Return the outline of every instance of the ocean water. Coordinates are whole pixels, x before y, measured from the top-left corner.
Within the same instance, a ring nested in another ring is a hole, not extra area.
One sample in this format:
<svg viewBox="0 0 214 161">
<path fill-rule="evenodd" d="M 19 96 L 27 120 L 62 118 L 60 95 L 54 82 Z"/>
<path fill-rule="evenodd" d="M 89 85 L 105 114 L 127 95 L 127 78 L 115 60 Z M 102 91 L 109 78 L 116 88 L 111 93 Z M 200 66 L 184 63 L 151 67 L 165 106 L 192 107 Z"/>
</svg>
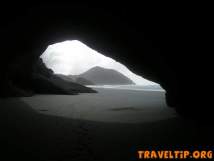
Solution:
<svg viewBox="0 0 214 161">
<path fill-rule="evenodd" d="M 89 85 L 86 87 L 97 88 L 103 88 L 116 89 L 133 90 L 148 91 L 156 91 L 165 92 L 165 90 L 159 85 Z"/>
</svg>

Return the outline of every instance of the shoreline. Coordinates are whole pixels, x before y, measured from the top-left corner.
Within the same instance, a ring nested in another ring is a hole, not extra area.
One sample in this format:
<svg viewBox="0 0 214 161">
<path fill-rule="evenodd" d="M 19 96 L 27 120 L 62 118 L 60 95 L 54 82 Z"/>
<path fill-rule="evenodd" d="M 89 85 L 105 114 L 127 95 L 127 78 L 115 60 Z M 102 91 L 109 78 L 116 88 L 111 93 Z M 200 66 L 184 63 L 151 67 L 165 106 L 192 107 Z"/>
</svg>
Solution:
<svg viewBox="0 0 214 161">
<path fill-rule="evenodd" d="M 177 117 L 173 109 L 167 107 L 165 100 L 165 93 L 161 91 L 155 91 L 135 90 L 123 89 L 101 88 L 92 88 L 98 91 L 98 93 L 91 94 L 87 93 L 75 95 L 36 95 L 32 97 L 26 97 L 20 98 L 35 110 L 43 114 L 59 116 L 76 119 L 80 119 L 84 120 L 106 122 L 132 123 L 151 122 Z"/>
</svg>

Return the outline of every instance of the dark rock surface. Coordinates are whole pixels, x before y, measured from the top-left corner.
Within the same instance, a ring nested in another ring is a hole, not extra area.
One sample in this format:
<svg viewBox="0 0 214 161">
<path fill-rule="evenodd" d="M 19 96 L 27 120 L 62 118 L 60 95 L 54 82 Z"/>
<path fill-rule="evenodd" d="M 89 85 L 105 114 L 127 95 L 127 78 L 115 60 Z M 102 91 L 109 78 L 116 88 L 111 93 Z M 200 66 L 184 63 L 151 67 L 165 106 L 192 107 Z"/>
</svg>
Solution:
<svg viewBox="0 0 214 161">
<path fill-rule="evenodd" d="M 83 73 L 78 76 L 81 78 L 83 78 L 91 82 L 96 85 L 122 85 L 135 84 L 134 82 L 127 77 L 122 74 L 121 73 L 117 71 L 112 69 L 108 69 L 96 66 Z M 89 83 L 88 85 L 90 85 Z"/>
<path fill-rule="evenodd" d="M 47 68 L 43 62 L 41 58 L 40 57 L 36 63 L 35 62 L 32 68 L 32 72 L 24 82 L 22 79 L 22 75 L 18 73 L 15 72 L 16 69 L 12 69 L 15 71 L 10 73 L 11 77 L 8 78 L 8 80 L 4 86 L 6 92 L 3 93 L 1 90 L 1 96 L 5 97 L 10 96 L 31 96 L 36 93 L 43 94 L 62 94 L 71 95 L 81 93 L 96 93 L 96 91 L 90 88 L 77 83 L 71 82 L 67 80 L 63 79 L 58 76 L 54 74 L 52 70 Z"/>
<path fill-rule="evenodd" d="M 75 82 L 75 78 L 69 75 L 70 76 L 61 74 L 55 74 L 62 79 L 63 79 L 70 82 Z"/>
<path fill-rule="evenodd" d="M 77 39 L 81 41 L 90 47 L 114 59 L 119 61 L 137 74 L 143 76 L 148 79 L 160 84 L 166 91 L 166 99 L 169 105 L 190 115 L 200 117 L 210 113 L 211 108 L 210 104 L 212 99 L 207 89 L 203 88 L 198 88 L 200 84 L 204 84 L 211 83 L 210 74 L 213 73 L 211 65 L 212 65 L 208 50 L 210 45 L 209 37 L 211 37 L 209 27 L 211 22 L 209 18 L 209 8 L 204 13 L 199 9 L 201 6 L 194 7 L 192 5 L 173 5 L 169 7 L 161 2 L 150 5 L 140 3 L 124 2 L 118 5 L 114 3 L 110 3 L 100 6 L 91 2 L 82 4 L 74 3 L 63 4 L 55 3 L 29 4 L 18 2 L 13 4 L 9 3 L 1 6 L 0 15 L 1 21 L 0 32 L 1 36 L 0 83 L 0 96 L 13 95 L 14 90 L 11 88 L 11 84 L 19 89 L 28 89 L 30 84 L 32 69 L 33 65 L 48 45 L 61 41 Z"/>
<path fill-rule="evenodd" d="M 63 79 L 59 76 L 55 74 L 54 74 L 52 70 L 47 68 L 43 62 L 41 58 L 40 58 L 38 62 L 35 66 L 34 71 L 32 75 L 32 85 L 33 89 L 36 93 L 49 94 L 68 94 L 73 95 L 71 94 L 86 93 L 96 93 L 96 91 L 88 87 L 86 87 L 80 84 Z"/>
<path fill-rule="evenodd" d="M 84 78 L 80 77 L 78 76 L 80 75 L 69 75 L 57 74 L 57 76 L 66 81 L 75 83 L 83 85 L 94 85 L 94 83 Z"/>
</svg>

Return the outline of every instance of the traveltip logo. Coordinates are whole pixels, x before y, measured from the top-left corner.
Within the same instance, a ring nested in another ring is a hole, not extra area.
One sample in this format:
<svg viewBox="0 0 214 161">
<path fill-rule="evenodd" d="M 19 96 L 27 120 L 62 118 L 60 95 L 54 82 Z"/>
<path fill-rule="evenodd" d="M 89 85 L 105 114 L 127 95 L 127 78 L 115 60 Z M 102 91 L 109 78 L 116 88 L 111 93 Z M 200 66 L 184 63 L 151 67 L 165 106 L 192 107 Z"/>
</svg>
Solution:
<svg viewBox="0 0 214 161">
<path fill-rule="evenodd" d="M 196 150 L 192 151 L 188 150 L 138 150 L 137 153 L 137 159 L 141 160 L 152 159 L 171 159 L 213 159 L 213 151 L 211 150 Z"/>
</svg>

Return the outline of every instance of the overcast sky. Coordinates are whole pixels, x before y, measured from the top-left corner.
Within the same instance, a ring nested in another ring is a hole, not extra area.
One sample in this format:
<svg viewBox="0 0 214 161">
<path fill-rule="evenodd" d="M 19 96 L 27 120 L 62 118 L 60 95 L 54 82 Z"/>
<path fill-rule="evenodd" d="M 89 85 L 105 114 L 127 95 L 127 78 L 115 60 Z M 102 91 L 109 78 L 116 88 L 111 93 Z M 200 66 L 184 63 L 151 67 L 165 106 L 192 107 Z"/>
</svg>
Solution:
<svg viewBox="0 0 214 161">
<path fill-rule="evenodd" d="M 77 40 L 72 40 L 74 41 L 65 41 L 60 43 L 52 44 L 54 45 L 49 45 L 45 52 L 43 53 L 41 57 L 46 65 L 50 68 L 56 73 L 58 74 L 71 75 L 77 75 L 82 73 L 88 70 L 93 67 L 98 66 L 110 69 L 114 69 L 123 74 L 132 80 L 137 84 L 142 85 L 150 85 L 155 84 L 152 82 L 147 80 L 142 77 L 137 75 L 132 72 L 125 66 L 109 57 L 107 57 L 100 53 L 90 48 L 81 42 Z"/>
</svg>

